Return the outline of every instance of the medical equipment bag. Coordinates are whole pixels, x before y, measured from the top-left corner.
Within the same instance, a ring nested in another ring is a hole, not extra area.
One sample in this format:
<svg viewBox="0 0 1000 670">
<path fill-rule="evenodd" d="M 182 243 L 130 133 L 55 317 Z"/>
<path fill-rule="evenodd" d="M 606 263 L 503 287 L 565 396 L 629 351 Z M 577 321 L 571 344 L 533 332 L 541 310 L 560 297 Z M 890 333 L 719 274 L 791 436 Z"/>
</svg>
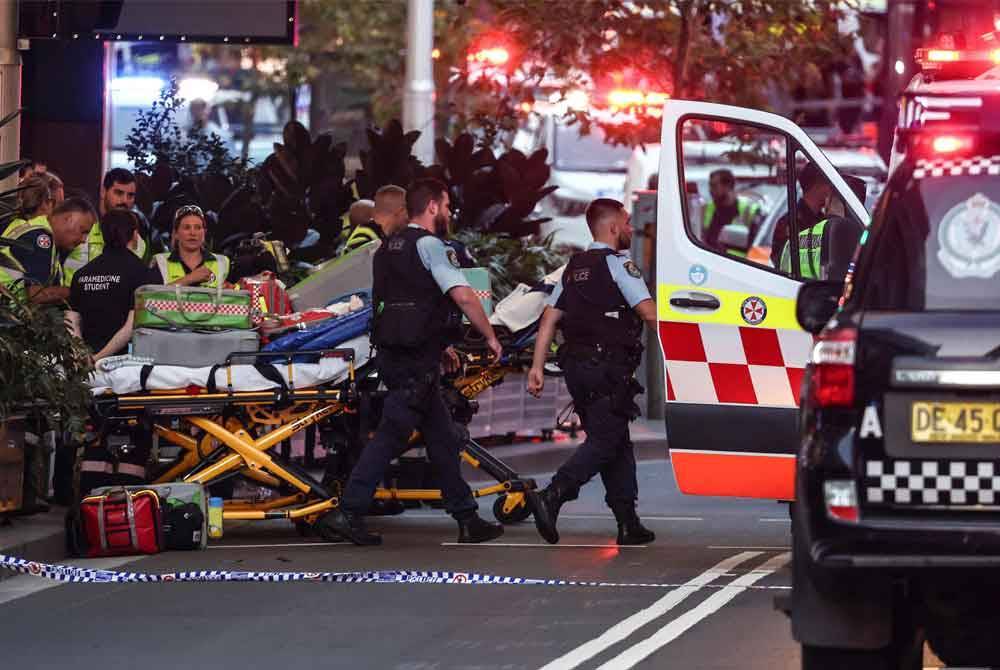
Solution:
<svg viewBox="0 0 1000 670">
<path fill-rule="evenodd" d="M 87 558 L 160 553 L 164 545 L 161 504 L 157 493 L 148 489 L 131 492 L 124 488 L 115 488 L 103 494 L 85 497 L 81 503 L 81 516 L 87 548 Z"/>
<path fill-rule="evenodd" d="M 189 367 L 206 367 L 225 363 L 227 356 L 235 352 L 250 352 L 258 350 L 259 340 L 257 332 L 250 330 L 221 330 L 217 331 L 183 330 L 172 331 L 153 328 L 137 328 L 133 334 L 132 345 L 132 356 L 153 358 L 155 365 L 167 365 Z"/>
<path fill-rule="evenodd" d="M 135 290 L 135 306 L 134 327 L 141 327 L 208 330 L 241 329 L 246 330 L 252 328 L 252 312 L 250 292 L 215 288 L 186 287 L 177 285 L 145 285 Z"/>
</svg>

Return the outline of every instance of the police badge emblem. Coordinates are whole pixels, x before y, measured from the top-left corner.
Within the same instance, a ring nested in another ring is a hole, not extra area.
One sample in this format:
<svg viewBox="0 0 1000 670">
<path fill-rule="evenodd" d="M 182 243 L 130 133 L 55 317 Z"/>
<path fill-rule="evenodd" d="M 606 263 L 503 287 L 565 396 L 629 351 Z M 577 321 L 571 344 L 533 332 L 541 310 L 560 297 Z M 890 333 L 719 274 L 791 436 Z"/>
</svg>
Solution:
<svg viewBox="0 0 1000 670">
<path fill-rule="evenodd" d="M 948 210 L 941 219 L 937 236 L 940 247 L 936 256 L 949 274 L 956 278 L 990 278 L 1000 270 L 1000 207 L 980 192 Z"/>
<path fill-rule="evenodd" d="M 456 269 L 461 267 L 457 254 L 454 248 L 449 248 L 446 250 L 446 254 L 449 261 Z"/>
<path fill-rule="evenodd" d="M 634 278 L 642 278 L 641 272 L 635 263 L 631 260 L 627 260 L 624 264 L 624 268 L 629 275 Z"/>
<path fill-rule="evenodd" d="M 50 249 L 52 244 L 52 240 L 50 236 L 46 233 L 42 233 L 37 237 L 36 242 L 37 246 L 42 249 Z"/>
</svg>

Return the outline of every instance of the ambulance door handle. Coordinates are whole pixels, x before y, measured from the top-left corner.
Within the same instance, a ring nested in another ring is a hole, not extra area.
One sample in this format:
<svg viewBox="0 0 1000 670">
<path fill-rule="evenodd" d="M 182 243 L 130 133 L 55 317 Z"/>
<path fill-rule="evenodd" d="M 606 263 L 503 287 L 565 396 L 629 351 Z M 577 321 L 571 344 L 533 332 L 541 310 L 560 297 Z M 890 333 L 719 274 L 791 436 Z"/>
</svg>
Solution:
<svg viewBox="0 0 1000 670">
<path fill-rule="evenodd" d="M 671 298 L 669 301 L 672 306 L 682 308 L 688 308 L 712 310 L 716 310 L 720 308 L 721 304 L 717 298 L 709 296 L 698 298 Z"/>
</svg>

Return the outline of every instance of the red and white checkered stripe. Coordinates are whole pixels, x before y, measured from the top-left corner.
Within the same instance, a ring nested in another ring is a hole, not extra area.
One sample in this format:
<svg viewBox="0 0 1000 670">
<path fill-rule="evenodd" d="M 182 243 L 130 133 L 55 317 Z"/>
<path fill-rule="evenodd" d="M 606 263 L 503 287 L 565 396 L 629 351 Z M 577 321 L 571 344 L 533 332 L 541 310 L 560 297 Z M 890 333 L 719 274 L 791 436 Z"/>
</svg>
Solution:
<svg viewBox="0 0 1000 670">
<path fill-rule="evenodd" d="M 756 328 L 722 324 L 704 324 L 663 320 L 660 324 L 661 341 L 664 348 L 668 401 L 709 404 L 735 404 L 786 407 L 797 407 L 804 368 L 812 348 L 812 338 L 801 330 Z"/>
<path fill-rule="evenodd" d="M 488 290 L 473 289 L 475 296 L 481 300 L 487 300 L 492 298 L 492 292 Z"/>
<path fill-rule="evenodd" d="M 174 300 L 146 300 L 145 305 L 148 310 L 164 312 L 215 314 L 229 316 L 248 316 L 250 312 L 250 306 L 246 304 L 217 304 L 205 302 L 186 302 L 180 303 Z"/>
</svg>

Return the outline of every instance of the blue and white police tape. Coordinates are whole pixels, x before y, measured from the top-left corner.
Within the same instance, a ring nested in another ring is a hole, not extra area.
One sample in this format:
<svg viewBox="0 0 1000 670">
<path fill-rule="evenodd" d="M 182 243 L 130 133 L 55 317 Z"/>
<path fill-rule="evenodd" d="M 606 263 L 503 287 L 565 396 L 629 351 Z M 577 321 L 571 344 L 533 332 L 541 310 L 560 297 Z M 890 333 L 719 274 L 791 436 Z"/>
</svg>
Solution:
<svg viewBox="0 0 1000 670">
<path fill-rule="evenodd" d="M 205 570 L 168 573 L 147 573 L 86 568 L 77 566 L 48 564 L 0 554 L 0 569 L 67 583 L 181 583 L 204 582 L 315 582 L 338 583 L 393 583 L 564 586 L 587 587 L 676 588 L 684 584 L 644 583 L 626 583 L 553 579 L 539 579 L 450 571 L 407 571 L 325 572 L 290 572 Z M 750 586 L 749 589 L 786 590 L 788 586 Z"/>
</svg>

